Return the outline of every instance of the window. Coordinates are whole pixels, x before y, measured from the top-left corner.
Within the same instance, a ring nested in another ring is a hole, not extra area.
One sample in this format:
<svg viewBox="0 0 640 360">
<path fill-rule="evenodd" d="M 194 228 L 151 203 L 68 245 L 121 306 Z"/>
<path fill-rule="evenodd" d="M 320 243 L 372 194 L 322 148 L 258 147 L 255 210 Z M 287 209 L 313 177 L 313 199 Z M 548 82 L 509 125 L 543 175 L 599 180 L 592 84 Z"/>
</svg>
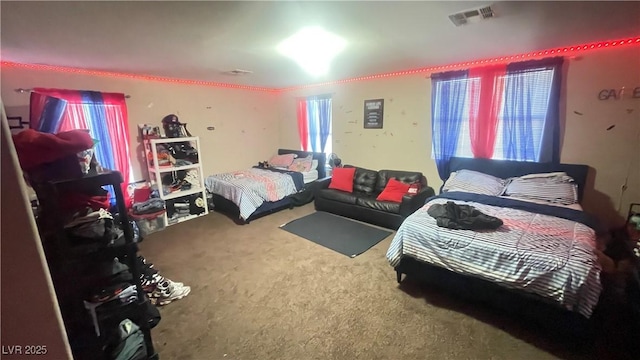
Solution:
<svg viewBox="0 0 640 360">
<path fill-rule="evenodd" d="M 552 58 L 504 65 L 497 65 L 452 72 L 432 74 L 432 153 L 440 171 L 446 173 L 449 157 L 475 157 L 539 162 L 558 161 L 559 153 L 558 116 L 560 73 L 563 58 Z"/>
<path fill-rule="evenodd" d="M 332 99 L 328 96 L 314 96 L 301 99 L 298 99 L 298 124 L 300 139 L 301 149 L 305 151 L 322 152 L 329 155 L 332 151 Z"/>
<path fill-rule="evenodd" d="M 508 155 L 505 146 L 505 137 L 509 138 L 509 134 L 505 133 L 510 127 L 505 125 L 505 92 L 501 94 L 502 98 L 499 102 L 503 104 L 498 115 L 498 123 L 492 159 L 503 159 L 539 161 L 540 157 L 540 152 L 542 145 L 544 126 L 546 118 L 554 69 L 541 69 L 541 70 L 502 76 L 499 80 L 507 84 L 527 83 L 532 90 L 525 97 L 527 101 L 523 104 L 530 113 L 530 148 L 527 152 L 533 154 L 532 158 L 522 159 Z M 456 149 L 454 156 L 459 157 L 474 157 L 471 145 L 471 139 L 469 119 L 470 95 L 468 91 L 464 103 L 463 118 Z M 514 114 L 510 120 L 517 124 L 524 124 L 525 115 Z M 477 83 L 480 79 L 474 78 L 467 81 Z"/>
</svg>

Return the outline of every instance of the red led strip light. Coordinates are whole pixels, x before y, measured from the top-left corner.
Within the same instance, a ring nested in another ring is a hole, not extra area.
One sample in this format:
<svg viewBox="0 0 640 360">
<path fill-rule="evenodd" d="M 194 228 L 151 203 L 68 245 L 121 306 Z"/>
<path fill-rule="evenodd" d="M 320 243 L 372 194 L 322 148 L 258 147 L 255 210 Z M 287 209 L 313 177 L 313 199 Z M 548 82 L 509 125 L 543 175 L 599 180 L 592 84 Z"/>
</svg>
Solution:
<svg viewBox="0 0 640 360">
<path fill-rule="evenodd" d="M 634 37 L 625 39 L 599 42 L 558 48 L 532 52 L 523 54 L 472 61 L 440 66 L 428 67 L 402 71 L 379 74 L 314 84 L 282 88 L 278 90 L 283 91 L 289 91 L 321 86 L 349 83 L 352 82 L 408 75 L 423 73 L 429 73 L 437 71 L 443 71 L 484 65 L 526 60 L 549 56 L 568 56 L 587 51 L 606 48 L 611 48 L 629 45 L 640 45 L 640 37 Z"/>
<path fill-rule="evenodd" d="M 96 76 L 116 77 L 150 81 L 157 81 L 189 85 L 197 85 L 246 90 L 270 92 L 281 92 L 330 85 L 349 83 L 359 81 L 401 76 L 438 71 L 443 71 L 468 67 L 532 59 L 548 56 L 567 56 L 594 50 L 631 45 L 640 45 L 640 36 L 625 39 L 606 41 L 592 43 L 538 51 L 522 54 L 459 63 L 447 65 L 421 68 L 352 78 L 315 84 L 281 88 L 272 88 L 238 85 L 233 84 L 153 76 L 81 69 L 68 67 L 34 64 L 27 64 L 4 61 L 0 62 L 1 66 L 15 67 L 36 70 L 45 70 Z"/>
<path fill-rule="evenodd" d="M 190 85 L 197 85 L 246 90 L 272 92 L 277 92 L 278 90 L 274 88 L 260 87 L 240 85 L 225 83 L 174 78 L 154 76 L 101 71 L 49 65 L 35 64 L 26 64 L 6 61 L 2 61 L 0 65 L 5 66 L 30 69 L 33 70 L 44 70 L 78 74 L 85 75 L 98 76 L 115 77 L 149 81 L 157 81 L 181 84 Z"/>
</svg>

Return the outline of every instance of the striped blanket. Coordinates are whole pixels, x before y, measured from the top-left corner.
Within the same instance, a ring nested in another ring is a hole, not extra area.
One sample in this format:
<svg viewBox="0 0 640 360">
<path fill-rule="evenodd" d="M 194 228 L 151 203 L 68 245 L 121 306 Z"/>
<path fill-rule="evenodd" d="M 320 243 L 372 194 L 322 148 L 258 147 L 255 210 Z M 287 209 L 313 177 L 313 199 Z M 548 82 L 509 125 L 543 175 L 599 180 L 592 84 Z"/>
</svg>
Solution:
<svg viewBox="0 0 640 360">
<path fill-rule="evenodd" d="M 274 202 L 282 199 L 289 195 L 297 193 L 302 187 L 302 177 L 300 173 L 254 168 L 250 169 L 211 175 L 206 178 L 205 183 L 207 190 L 212 193 L 220 195 L 233 202 L 239 207 L 241 219 L 246 220 L 252 214 L 265 202 Z M 294 179 L 294 175 L 300 177 L 300 179 Z"/>
<path fill-rule="evenodd" d="M 555 210 L 534 212 L 526 210 L 529 205 L 524 202 L 514 208 L 484 204 L 480 195 L 475 201 L 463 200 L 453 200 L 456 194 L 449 194 L 449 198 L 439 197 L 432 198 L 420 209 L 408 217 L 399 228 L 387 252 L 387 258 L 392 266 L 397 266 L 404 255 L 459 273 L 477 277 L 494 282 L 506 287 L 531 292 L 554 301 L 568 310 L 578 312 L 589 319 L 601 293 L 600 268 L 595 253 L 595 231 L 583 221 L 579 223 L 565 214 L 561 217 L 551 215 Z M 436 220 L 426 212 L 433 204 L 444 204 L 448 201 L 473 206 L 485 214 L 502 219 L 504 225 L 493 231 L 453 230 L 436 226 Z M 555 206 L 532 204 L 532 210 L 537 207 L 559 208 Z M 490 195 L 484 198 L 497 198 Z"/>
</svg>

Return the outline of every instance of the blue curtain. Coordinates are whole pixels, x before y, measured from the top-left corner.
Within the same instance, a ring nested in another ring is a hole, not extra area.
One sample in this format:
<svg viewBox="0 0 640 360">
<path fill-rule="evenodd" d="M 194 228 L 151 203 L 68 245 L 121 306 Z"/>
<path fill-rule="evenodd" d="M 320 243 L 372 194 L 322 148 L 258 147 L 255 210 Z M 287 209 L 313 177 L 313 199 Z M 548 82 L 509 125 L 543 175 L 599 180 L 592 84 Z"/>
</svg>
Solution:
<svg viewBox="0 0 640 360">
<path fill-rule="evenodd" d="M 306 97 L 307 111 L 308 130 L 311 149 L 314 152 L 324 152 L 328 138 L 331 132 L 331 128 L 332 114 L 331 115 L 332 102 L 331 97 L 324 95 L 319 96 Z"/>
<path fill-rule="evenodd" d="M 436 74 L 432 74 L 432 138 L 433 152 L 439 175 L 442 180 L 446 180 L 449 174 L 449 161 L 455 154 L 464 115 L 463 113 L 467 96 L 467 83 L 468 71 L 464 70 Z"/>
<path fill-rule="evenodd" d="M 505 159 L 511 160 L 545 162 L 559 162 L 560 153 L 559 122 L 559 107 L 562 65 L 563 61 L 561 57 L 514 63 L 507 65 L 507 75 L 505 83 L 505 95 L 503 119 L 503 155 Z M 533 111 L 539 109 L 537 113 Z"/>
<path fill-rule="evenodd" d="M 307 99 L 307 112 L 308 128 L 311 151 L 315 152 L 319 151 L 318 141 L 319 125 L 319 120 L 318 122 L 319 114 L 319 105 L 317 101 Z"/>
<path fill-rule="evenodd" d="M 320 138 L 320 151 L 324 153 L 327 141 L 329 136 L 331 132 L 331 126 L 332 116 L 331 112 L 332 106 L 332 98 L 322 98 L 320 99 L 314 100 L 318 105 L 319 132 Z"/>
<path fill-rule="evenodd" d="M 81 91 L 82 101 L 82 109 L 86 120 L 89 126 L 92 138 L 98 140 L 94 148 L 97 161 L 105 168 L 112 169 L 117 169 L 113 154 L 114 154 L 111 142 L 111 136 L 107 124 L 107 120 L 101 93 L 93 91 Z"/>
</svg>

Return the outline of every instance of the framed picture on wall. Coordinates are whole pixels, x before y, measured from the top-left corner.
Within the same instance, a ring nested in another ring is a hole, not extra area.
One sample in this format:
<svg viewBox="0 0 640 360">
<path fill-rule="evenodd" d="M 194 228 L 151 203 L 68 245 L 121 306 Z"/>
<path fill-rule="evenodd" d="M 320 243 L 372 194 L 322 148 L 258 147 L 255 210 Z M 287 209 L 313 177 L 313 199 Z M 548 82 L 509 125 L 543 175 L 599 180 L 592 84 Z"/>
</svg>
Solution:
<svg viewBox="0 0 640 360">
<path fill-rule="evenodd" d="M 370 100 L 364 100 L 364 129 L 379 129 L 383 128 L 383 119 L 384 99 L 374 99 Z"/>
</svg>

